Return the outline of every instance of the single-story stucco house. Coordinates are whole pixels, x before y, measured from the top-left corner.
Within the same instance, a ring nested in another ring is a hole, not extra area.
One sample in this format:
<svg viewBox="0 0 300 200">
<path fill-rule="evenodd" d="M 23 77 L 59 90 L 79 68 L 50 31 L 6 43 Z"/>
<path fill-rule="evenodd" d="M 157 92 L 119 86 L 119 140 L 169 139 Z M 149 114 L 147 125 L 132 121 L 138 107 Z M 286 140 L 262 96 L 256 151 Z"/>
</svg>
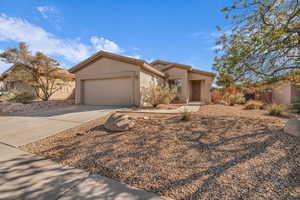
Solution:
<svg viewBox="0 0 300 200">
<path fill-rule="evenodd" d="M 67 70 L 58 68 L 60 69 L 57 72 L 57 77 L 56 83 L 64 86 L 59 86 L 60 88 L 49 98 L 52 100 L 62 100 L 72 98 L 74 98 L 75 82 L 75 76 Z M 16 71 L 19 66 L 15 64 L 14 64 L 0 75 L 0 91 L 8 91 L 11 89 L 15 89 L 21 91 L 26 91 L 31 93 L 35 96 L 35 91 L 33 87 L 29 85 L 29 84 L 22 81 L 12 81 L 10 80 L 10 76 Z M 40 72 L 43 77 L 43 72 Z M 61 82 L 65 82 L 62 85 Z"/>
<path fill-rule="evenodd" d="M 100 51 L 75 66 L 68 71 L 75 74 L 76 84 L 75 101 L 77 104 L 98 105 L 132 105 L 139 106 L 143 104 L 142 99 L 142 94 L 143 88 L 148 87 L 151 83 L 166 85 L 173 85 L 177 87 L 178 91 L 178 102 L 200 101 L 205 102 L 211 102 L 210 91 L 215 74 L 195 69 L 188 65 L 181 64 L 159 60 L 149 63 L 143 60 L 133 58 L 119 55 L 102 51 Z"/>
</svg>

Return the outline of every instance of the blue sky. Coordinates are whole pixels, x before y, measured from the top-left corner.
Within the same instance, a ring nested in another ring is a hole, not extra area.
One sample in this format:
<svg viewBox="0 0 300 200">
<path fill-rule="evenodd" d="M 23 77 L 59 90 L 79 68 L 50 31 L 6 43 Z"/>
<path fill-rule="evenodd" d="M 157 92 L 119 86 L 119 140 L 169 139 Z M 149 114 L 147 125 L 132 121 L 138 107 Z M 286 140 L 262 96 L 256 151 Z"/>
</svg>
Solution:
<svg viewBox="0 0 300 200">
<path fill-rule="evenodd" d="M 69 68 L 91 55 L 99 50 L 104 50 L 149 61 L 159 59 L 192 65 L 196 68 L 204 70 L 211 71 L 214 56 L 215 40 L 219 33 L 216 30 L 216 26 L 228 27 L 229 23 L 224 17 L 220 9 L 230 4 L 230 0 L 153 0 L 149 1 L 139 0 L 71 0 L 0 0 L 0 52 L 9 47 L 16 47 L 19 41 L 23 41 L 27 43 L 32 51 L 41 51 L 58 60 L 64 68 Z M 4 71 L 10 65 L 0 62 L 0 72 Z"/>
</svg>

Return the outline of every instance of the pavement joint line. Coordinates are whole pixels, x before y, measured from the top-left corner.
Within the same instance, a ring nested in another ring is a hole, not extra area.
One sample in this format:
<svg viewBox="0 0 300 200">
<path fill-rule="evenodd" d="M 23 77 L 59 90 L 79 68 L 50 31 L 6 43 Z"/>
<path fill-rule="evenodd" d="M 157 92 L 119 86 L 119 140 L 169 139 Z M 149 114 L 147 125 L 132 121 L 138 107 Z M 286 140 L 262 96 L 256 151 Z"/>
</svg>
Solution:
<svg viewBox="0 0 300 200">
<path fill-rule="evenodd" d="M 73 187 L 74 188 L 81 183 L 86 179 L 90 176 L 89 175 L 86 177 L 82 178 L 75 183 L 71 185 L 71 186 L 67 188 L 62 192 L 59 194 L 57 198 L 54 199 L 57 200 L 61 199 L 64 195 L 70 191 L 72 191 Z"/>
<path fill-rule="evenodd" d="M 56 121 L 61 121 L 75 123 L 85 123 L 81 121 L 80 121 L 69 120 L 59 119 L 44 117 L 46 118 L 41 118 L 44 119 Z"/>
<path fill-rule="evenodd" d="M 10 144 L 5 143 L 0 141 L 0 144 L 13 148 L 18 149 L 17 146 L 14 146 Z"/>
</svg>

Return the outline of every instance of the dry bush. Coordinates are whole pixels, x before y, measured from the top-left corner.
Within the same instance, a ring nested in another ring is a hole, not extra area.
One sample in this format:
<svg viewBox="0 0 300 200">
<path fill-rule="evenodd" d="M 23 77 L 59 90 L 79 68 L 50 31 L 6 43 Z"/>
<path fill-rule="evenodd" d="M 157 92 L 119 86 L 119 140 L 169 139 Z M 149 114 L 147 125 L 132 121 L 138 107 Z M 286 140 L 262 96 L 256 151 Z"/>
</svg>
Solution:
<svg viewBox="0 0 300 200">
<path fill-rule="evenodd" d="M 236 104 L 244 104 L 246 100 L 245 99 L 243 94 L 242 93 L 238 93 L 234 94 L 226 93 L 223 98 L 224 98 L 224 99 L 230 106 L 234 106 Z"/>
<path fill-rule="evenodd" d="M 245 104 L 245 109 L 249 110 L 254 109 L 262 109 L 264 105 L 264 103 L 260 101 L 251 100 L 249 101 Z"/>
<path fill-rule="evenodd" d="M 226 89 L 226 93 L 229 93 L 231 95 L 232 94 L 236 94 L 237 93 L 237 89 L 236 86 L 231 86 Z"/>
<path fill-rule="evenodd" d="M 172 102 L 177 95 L 177 90 L 175 89 L 171 89 L 168 87 L 164 87 L 160 85 L 152 83 L 147 88 L 143 88 L 142 95 L 143 102 L 151 104 L 154 108 L 155 107 L 160 104 L 168 104 Z"/>
<path fill-rule="evenodd" d="M 277 116 L 281 116 L 283 114 L 284 110 L 284 106 L 275 104 L 272 104 L 272 105 L 268 107 L 268 111 L 270 115 Z"/>
</svg>

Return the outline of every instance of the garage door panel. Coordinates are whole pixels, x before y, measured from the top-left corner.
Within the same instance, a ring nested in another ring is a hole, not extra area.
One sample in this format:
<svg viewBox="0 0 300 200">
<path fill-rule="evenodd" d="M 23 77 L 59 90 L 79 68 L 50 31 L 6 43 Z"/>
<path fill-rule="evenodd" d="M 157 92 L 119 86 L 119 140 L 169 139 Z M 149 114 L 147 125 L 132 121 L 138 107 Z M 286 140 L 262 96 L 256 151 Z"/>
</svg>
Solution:
<svg viewBox="0 0 300 200">
<path fill-rule="evenodd" d="M 128 78 L 121 78 L 119 79 L 113 79 L 91 80 L 85 80 L 83 85 L 85 86 L 83 88 L 84 104 L 91 105 L 132 105 L 133 103 L 133 84 L 132 79 Z"/>
</svg>

